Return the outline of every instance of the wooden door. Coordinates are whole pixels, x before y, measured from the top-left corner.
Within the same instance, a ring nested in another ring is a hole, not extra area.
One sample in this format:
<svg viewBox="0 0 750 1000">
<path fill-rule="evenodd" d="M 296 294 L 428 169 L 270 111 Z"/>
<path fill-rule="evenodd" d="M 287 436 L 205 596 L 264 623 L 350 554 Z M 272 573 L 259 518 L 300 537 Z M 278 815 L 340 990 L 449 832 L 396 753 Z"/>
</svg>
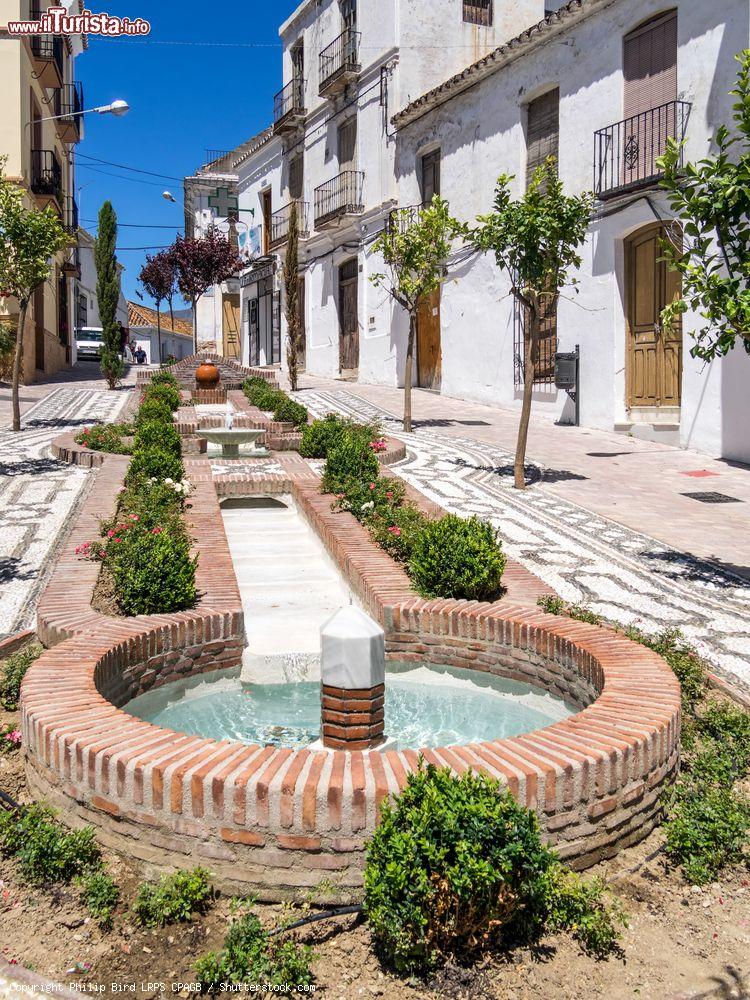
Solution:
<svg viewBox="0 0 750 1000">
<path fill-rule="evenodd" d="M 627 374 L 627 401 L 629 407 L 675 407 L 680 405 L 682 368 L 682 332 L 680 323 L 669 331 L 662 328 L 661 315 L 667 303 L 682 294 L 679 275 L 669 271 L 663 257 L 661 243 L 665 230 L 657 224 L 640 231 L 631 238 L 627 245 L 628 339 Z"/>
<path fill-rule="evenodd" d="M 338 150 L 339 172 L 356 169 L 357 155 L 357 120 L 356 116 L 352 116 L 338 128 Z"/>
<path fill-rule="evenodd" d="M 343 264 L 339 269 L 339 308 L 340 330 L 340 370 L 348 372 L 357 371 L 359 366 L 359 332 L 358 309 L 358 261 L 354 259 Z"/>
<path fill-rule="evenodd" d="M 624 38 L 624 123 L 621 143 L 622 148 L 621 181 L 626 184 L 646 180 L 658 172 L 656 161 L 664 152 L 665 137 L 676 135 L 677 65 L 677 11 L 672 11 L 649 20 Z"/>
<path fill-rule="evenodd" d="M 271 234 L 273 209 L 272 208 L 272 192 L 270 188 L 262 192 L 263 233 L 263 254 L 269 254 Z"/>
<path fill-rule="evenodd" d="M 527 150 L 526 181 L 527 189 L 536 170 L 546 163 L 547 159 L 552 156 L 557 160 L 559 153 L 559 88 L 555 88 L 529 103 L 527 111 Z"/>
<path fill-rule="evenodd" d="M 436 289 L 431 295 L 424 297 L 420 305 L 417 322 L 417 366 L 419 387 L 438 391 L 441 386 L 441 371 L 442 363 L 441 340 L 440 289 Z"/>
<path fill-rule="evenodd" d="M 227 358 L 239 359 L 241 354 L 240 329 L 240 296 L 233 294 L 223 296 L 223 355 Z"/>
<path fill-rule="evenodd" d="M 424 155 L 421 162 L 421 172 L 422 202 L 424 206 L 430 205 L 435 195 L 440 196 L 440 177 L 441 155 L 440 149 Z"/>
</svg>

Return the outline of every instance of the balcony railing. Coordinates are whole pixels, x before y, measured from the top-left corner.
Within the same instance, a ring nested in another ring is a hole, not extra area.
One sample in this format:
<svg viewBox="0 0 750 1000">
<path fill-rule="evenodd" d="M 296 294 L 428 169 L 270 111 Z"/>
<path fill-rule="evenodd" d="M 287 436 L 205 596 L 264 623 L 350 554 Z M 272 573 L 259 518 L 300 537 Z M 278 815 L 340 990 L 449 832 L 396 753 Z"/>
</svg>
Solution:
<svg viewBox="0 0 750 1000">
<path fill-rule="evenodd" d="M 82 130 L 82 114 L 84 110 L 83 88 L 81 82 L 65 84 L 55 92 L 55 115 L 61 116 L 56 123 L 61 141 L 71 143 L 80 141 Z"/>
<path fill-rule="evenodd" d="M 304 80 L 300 77 L 295 77 L 274 96 L 274 131 L 278 134 L 296 130 L 304 120 L 306 113 L 304 105 Z"/>
<path fill-rule="evenodd" d="M 421 205 L 413 205 L 395 209 L 390 212 L 388 219 L 388 226 L 391 231 L 403 233 L 412 227 L 420 218 L 425 207 Z"/>
<path fill-rule="evenodd" d="M 344 216 L 361 214 L 364 210 L 363 197 L 364 173 L 359 171 L 346 170 L 314 190 L 315 222 L 316 229 L 321 229 L 335 223 Z"/>
<path fill-rule="evenodd" d="M 35 35 L 30 37 L 31 51 L 36 61 L 44 65 L 38 70 L 37 75 L 43 87 L 52 87 L 59 86 L 64 79 L 64 45 L 62 35 Z M 32 7 L 30 11 L 30 19 L 40 21 L 44 11 L 37 7 Z"/>
<path fill-rule="evenodd" d="M 681 142 L 685 137 L 691 105 L 687 102 L 673 101 L 604 128 L 595 133 L 595 190 L 598 197 L 605 198 L 624 191 L 651 183 L 658 179 L 662 173 L 656 160 L 664 154 L 669 137 Z"/>
<path fill-rule="evenodd" d="M 307 238 L 309 234 L 308 224 L 309 212 L 309 203 L 299 200 L 290 203 L 271 216 L 270 242 L 269 248 L 274 249 L 284 245 L 288 240 L 292 207 L 296 204 L 299 236 L 303 239 Z"/>
<path fill-rule="evenodd" d="M 320 52 L 319 59 L 319 94 L 323 96 L 330 95 L 342 89 L 356 78 L 360 71 L 359 52 L 361 33 L 347 28 L 343 33 L 336 38 L 333 42 Z"/>
<path fill-rule="evenodd" d="M 63 220 L 63 226 L 66 232 L 73 235 L 77 234 L 79 227 L 79 217 L 77 201 L 73 196 L 68 195 L 64 197 Z"/>
<path fill-rule="evenodd" d="M 56 153 L 50 150 L 33 150 L 31 165 L 31 186 L 32 192 L 43 199 L 55 199 L 59 208 L 63 209 L 62 167 Z"/>
</svg>

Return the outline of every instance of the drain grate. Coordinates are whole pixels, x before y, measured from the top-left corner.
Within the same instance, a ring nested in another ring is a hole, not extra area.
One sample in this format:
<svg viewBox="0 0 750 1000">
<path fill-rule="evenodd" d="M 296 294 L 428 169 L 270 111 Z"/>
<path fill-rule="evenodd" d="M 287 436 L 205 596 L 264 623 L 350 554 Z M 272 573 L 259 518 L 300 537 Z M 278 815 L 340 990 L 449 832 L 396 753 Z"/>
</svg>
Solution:
<svg viewBox="0 0 750 1000">
<path fill-rule="evenodd" d="M 712 504 L 743 503 L 739 499 L 717 492 L 692 492 L 681 494 L 684 496 L 698 501 L 703 503 Z"/>
</svg>

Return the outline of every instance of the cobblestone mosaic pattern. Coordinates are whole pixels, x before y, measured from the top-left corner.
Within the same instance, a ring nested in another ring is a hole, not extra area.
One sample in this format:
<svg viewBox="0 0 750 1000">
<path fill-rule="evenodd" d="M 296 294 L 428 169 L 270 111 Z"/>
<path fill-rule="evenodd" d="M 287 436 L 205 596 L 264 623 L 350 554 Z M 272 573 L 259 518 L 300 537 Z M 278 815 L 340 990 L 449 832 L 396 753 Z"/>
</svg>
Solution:
<svg viewBox="0 0 750 1000">
<path fill-rule="evenodd" d="M 0 638 L 33 626 L 35 618 L 35 603 L 70 515 L 82 496 L 91 475 L 89 471 L 58 462 L 50 456 L 49 447 L 53 439 L 62 433 L 95 423 L 115 420 L 127 397 L 125 393 L 110 393 L 101 391 L 60 388 L 47 396 L 24 415 L 22 433 L 0 431 Z"/>
<path fill-rule="evenodd" d="M 379 420 L 385 429 L 407 442 L 408 459 L 393 468 L 396 473 L 449 512 L 488 519 L 500 529 L 506 551 L 569 601 L 583 604 L 605 617 L 624 624 L 637 624 L 650 632 L 676 626 L 715 667 L 717 673 L 750 694 L 750 588 L 745 581 L 708 562 L 702 561 L 590 512 L 543 489 L 545 475 L 561 476 L 561 469 L 551 473 L 533 465 L 528 472 L 534 486 L 522 494 L 513 489 L 513 455 L 476 442 L 449 437 L 433 429 L 419 429 L 411 435 L 404 435 L 399 418 L 343 389 L 329 392 L 309 390 L 298 393 L 300 400 L 317 416 L 336 411 L 361 420 Z"/>
</svg>

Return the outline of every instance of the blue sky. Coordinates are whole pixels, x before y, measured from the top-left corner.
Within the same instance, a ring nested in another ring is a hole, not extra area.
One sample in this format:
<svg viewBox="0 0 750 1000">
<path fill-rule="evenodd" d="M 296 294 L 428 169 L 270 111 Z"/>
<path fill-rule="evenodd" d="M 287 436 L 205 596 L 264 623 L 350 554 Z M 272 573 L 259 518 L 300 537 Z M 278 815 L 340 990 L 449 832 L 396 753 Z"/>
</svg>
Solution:
<svg viewBox="0 0 750 1000">
<path fill-rule="evenodd" d="M 206 149 L 230 149 L 270 124 L 274 94 L 281 85 L 281 52 L 277 26 L 298 6 L 295 0 L 266 2 L 231 0 L 216 7 L 193 0 L 179 3 L 174 0 L 120 0 L 86 3 L 92 11 L 150 20 L 153 30 L 147 40 L 90 38 L 89 49 L 77 59 L 77 76 L 84 82 L 86 106 L 94 107 L 122 97 L 132 109 L 126 117 L 87 115 L 85 140 L 78 146 L 77 177 L 82 225 L 94 232 L 99 206 L 108 197 L 114 204 L 120 223 L 119 256 L 126 269 L 122 285 L 127 298 L 135 299 L 138 272 L 148 251 L 125 249 L 169 245 L 183 223 L 181 179 L 202 164 Z M 85 158 L 89 157 L 165 175 L 161 177 L 144 176 Z M 172 190 L 179 204 L 168 203 L 161 196 L 164 189 Z"/>
</svg>

